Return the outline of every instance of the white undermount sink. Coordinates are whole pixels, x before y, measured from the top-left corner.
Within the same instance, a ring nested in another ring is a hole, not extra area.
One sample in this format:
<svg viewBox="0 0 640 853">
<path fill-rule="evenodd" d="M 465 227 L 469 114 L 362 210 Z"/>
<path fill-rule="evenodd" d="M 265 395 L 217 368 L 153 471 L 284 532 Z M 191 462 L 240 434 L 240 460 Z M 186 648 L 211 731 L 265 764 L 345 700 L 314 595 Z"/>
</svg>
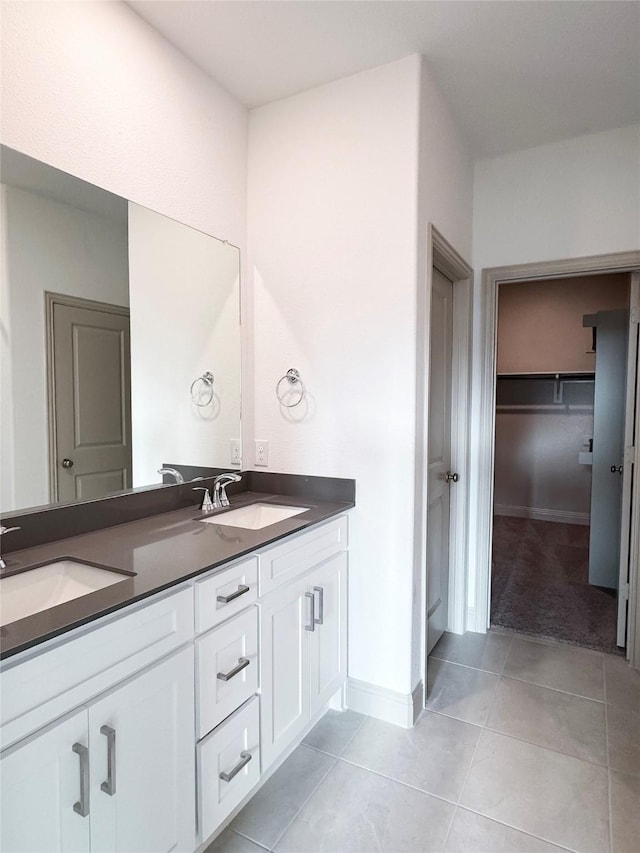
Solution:
<svg viewBox="0 0 640 853">
<path fill-rule="evenodd" d="M 263 528 L 307 511 L 308 507 L 299 507 L 260 503 L 256 503 L 207 518 L 198 519 L 206 523 L 229 526 L 255 530 Z"/>
<path fill-rule="evenodd" d="M 68 559 L 63 559 L 58 561 L 1 578 L 0 583 L 0 625 L 5 625 L 18 620 L 117 583 L 129 579 L 130 575 L 89 565 Z"/>
</svg>

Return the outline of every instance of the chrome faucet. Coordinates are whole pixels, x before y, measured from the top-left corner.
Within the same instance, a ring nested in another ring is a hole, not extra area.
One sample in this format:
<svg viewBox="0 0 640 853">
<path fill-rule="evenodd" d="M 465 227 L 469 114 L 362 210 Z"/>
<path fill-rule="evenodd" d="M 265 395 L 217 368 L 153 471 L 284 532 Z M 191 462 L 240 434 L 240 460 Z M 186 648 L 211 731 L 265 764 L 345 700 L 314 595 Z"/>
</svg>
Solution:
<svg viewBox="0 0 640 853">
<path fill-rule="evenodd" d="M 210 512 L 215 508 L 208 488 L 202 487 L 195 487 L 191 490 L 196 491 L 203 491 L 204 493 L 201 506 L 201 510 L 206 513 L 206 512 Z"/>
<path fill-rule="evenodd" d="M 8 533 L 19 530 L 22 528 L 16 526 L 10 527 L 0 526 L 0 537 Z M 7 564 L 0 554 L 0 570 L 6 569 Z"/>
<path fill-rule="evenodd" d="M 218 509 L 230 506 L 229 499 L 226 493 L 226 487 L 230 482 L 241 482 L 241 475 L 234 472 L 230 472 L 221 474 L 215 478 L 213 488 L 214 492 L 213 497 L 213 508 Z"/>
<path fill-rule="evenodd" d="M 157 473 L 161 475 L 168 475 L 173 476 L 176 484 L 184 484 L 184 478 L 182 474 L 174 468 L 168 467 L 159 468 Z"/>
</svg>

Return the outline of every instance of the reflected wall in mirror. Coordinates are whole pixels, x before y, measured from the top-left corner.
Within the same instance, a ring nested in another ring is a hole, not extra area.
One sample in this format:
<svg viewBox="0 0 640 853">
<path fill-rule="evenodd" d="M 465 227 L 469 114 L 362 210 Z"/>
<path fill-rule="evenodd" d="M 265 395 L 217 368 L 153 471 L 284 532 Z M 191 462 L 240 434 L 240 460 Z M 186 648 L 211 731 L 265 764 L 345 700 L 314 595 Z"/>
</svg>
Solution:
<svg viewBox="0 0 640 853">
<path fill-rule="evenodd" d="M 231 457 L 232 443 L 240 443 L 240 386 L 239 249 L 112 194 L 3 146 L 0 150 L 1 301 L 0 306 L 0 510 L 4 513 L 52 503 L 92 499 L 162 482 L 158 469 L 166 463 L 222 468 L 240 467 Z M 207 373 L 213 374 L 213 383 L 193 382 Z"/>
</svg>

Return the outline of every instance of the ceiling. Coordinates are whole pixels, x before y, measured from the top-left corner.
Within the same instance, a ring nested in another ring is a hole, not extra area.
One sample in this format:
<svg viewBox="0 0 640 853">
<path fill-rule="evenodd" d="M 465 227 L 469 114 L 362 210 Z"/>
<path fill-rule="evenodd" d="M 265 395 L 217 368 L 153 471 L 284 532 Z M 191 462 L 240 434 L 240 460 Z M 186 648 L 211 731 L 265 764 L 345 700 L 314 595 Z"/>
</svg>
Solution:
<svg viewBox="0 0 640 853">
<path fill-rule="evenodd" d="M 491 156 L 575 136 L 640 122 L 640 3 L 615 0 L 470 0 L 423 0 L 414 3 L 403 0 L 258 0 L 134 0 L 127 4 L 248 108 L 258 106 L 413 53 L 424 54 L 475 156 Z"/>
</svg>

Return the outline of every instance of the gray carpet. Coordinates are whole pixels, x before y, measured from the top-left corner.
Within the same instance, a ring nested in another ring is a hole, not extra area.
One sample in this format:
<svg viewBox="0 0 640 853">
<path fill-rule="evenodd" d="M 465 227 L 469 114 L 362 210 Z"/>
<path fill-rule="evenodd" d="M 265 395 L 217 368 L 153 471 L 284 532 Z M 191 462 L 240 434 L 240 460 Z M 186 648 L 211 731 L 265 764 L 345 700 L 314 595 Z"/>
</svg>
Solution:
<svg viewBox="0 0 640 853">
<path fill-rule="evenodd" d="M 588 585 L 588 552 L 589 530 L 587 526 L 496 516 L 494 522 L 491 617 L 492 626 L 578 645 L 602 651 L 620 653 L 616 643 L 617 601 L 615 591 Z"/>
</svg>

